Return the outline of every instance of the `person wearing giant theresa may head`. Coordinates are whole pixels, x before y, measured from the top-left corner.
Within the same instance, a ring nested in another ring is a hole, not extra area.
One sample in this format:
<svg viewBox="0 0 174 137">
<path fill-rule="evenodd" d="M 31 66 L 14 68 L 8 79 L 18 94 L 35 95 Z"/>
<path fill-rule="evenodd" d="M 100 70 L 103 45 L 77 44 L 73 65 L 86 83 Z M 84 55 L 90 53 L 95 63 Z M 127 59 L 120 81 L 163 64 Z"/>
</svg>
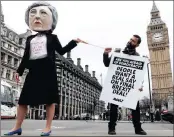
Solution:
<svg viewBox="0 0 174 137">
<path fill-rule="evenodd" d="M 49 136 L 51 132 L 51 125 L 54 114 L 55 108 L 55 103 L 59 103 L 58 96 L 58 90 L 56 70 L 55 59 L 55 51 L 61 55 L 63 55 L 71 50 L 77 46 L 77 43 L 82 42 L 80 39 L 76 39 L 72 40 L 64 47 L 62 47 L 57 36 L 52 33 L 56 27 L 58 18 L 57 12 L 55 8 L 48 3 L 44 2 L 36 2 L 29 6 L 25 14 L 25 21 L 29 28 L 38 34 L 32 35 L 27 38 L 25 51 L 23 57 L 16 74 L 16 79 L 19 79 L 19 76 L 22 76 L 25 68 L 29 69 L 29 73 L 27 74 L 23 88 L 20 96 L 19 101 L 17 120 L 15 126 L 7 133 L 4 135 L 12 135 L 16 134 L 20 135 L 22 134 L 22 130 L 21 126 L 27 111 L 27 105 L 33 106 L 46 104 L 46 112 L 47 116 L 46 127 L 42 130 L 41 136 Z"/>
</svg>

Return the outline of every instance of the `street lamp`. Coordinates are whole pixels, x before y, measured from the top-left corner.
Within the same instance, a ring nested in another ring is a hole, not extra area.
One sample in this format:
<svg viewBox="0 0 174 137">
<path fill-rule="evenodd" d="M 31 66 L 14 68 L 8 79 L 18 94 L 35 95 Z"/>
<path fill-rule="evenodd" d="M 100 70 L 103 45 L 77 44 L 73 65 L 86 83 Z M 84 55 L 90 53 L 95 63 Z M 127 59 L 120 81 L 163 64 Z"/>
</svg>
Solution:
<svg viewBox="0 0 174 137">
<path fill-rule="evenodd" d="M 150 112 L 151 118 L 151 122 L 154 122 L 153 115 L 153 111 L 154 113 L 153 109 L 152 96 L 151 86 L 150 81 L 150 75 L 149 71 L 150 59 L 149 62 L 148 61 L 147 66 L 148 78 L 149 90 L 150 104 Z M 142 56 L 147 58 L 149 57 L 147 56 Z"/>
<path fill-rule="evenodd" d="M 147 65 L 148 78 L 149 90 L 150 103 L 150 107 L 151 109 L 153 104 L 152 103 L 152 97 L 151 88 L 150 79 L 149 66 L 150 62 L 148 62 Z"/>
<path fill-rule="evenodd" d="M 149 90 L 150 104 L 150 109 L 152 105 L 152 98 L 151 89 L 150 78 L 150 74 L 149 70 L 150 60 L 147 64 L 147 66 L 148 78 Z M 142 56 L 147 58 L 149 57 L 147 56 Z"/>
</svg>

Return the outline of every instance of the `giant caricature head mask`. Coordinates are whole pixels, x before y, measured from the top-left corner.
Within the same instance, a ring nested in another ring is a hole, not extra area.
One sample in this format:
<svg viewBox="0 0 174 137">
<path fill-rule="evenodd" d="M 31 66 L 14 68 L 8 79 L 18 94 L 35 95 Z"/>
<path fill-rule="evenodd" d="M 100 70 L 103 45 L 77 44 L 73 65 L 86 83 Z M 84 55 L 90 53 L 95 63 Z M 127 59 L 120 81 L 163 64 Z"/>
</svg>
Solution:
<svg viewBox="0 0 174 137">
<path fill-rule="evenodd" d="M 34 3 L 30 6 L 28 8 L 25 14 L 25 20 L 27 24 L 31 30 L 39 32 L 46 31 L 51 31 L 49 30 L 53 31 L 56 27 L 57 21 L 57 12 L 55 8 L 49 4 L 45 2 L 36 2 L 38 3 Z"/>
</svg>

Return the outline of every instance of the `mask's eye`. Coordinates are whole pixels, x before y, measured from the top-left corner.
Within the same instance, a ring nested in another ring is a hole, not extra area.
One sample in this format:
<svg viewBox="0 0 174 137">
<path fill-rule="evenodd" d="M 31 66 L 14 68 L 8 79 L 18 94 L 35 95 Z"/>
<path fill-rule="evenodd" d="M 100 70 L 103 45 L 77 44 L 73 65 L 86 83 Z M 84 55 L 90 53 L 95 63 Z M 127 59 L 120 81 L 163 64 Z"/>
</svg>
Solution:
<svg viewBox="0 0 174 137">
<path fill-rule="evenodd" d="M 34 9 L 30 11 L 30 15 L 32 15 L 36 14 L 36 10 Z"/>
<path fill-rule="evenodd" d="M 41 14 L 48 14 L 44 11 L 41 11 Z"/>
</svg>

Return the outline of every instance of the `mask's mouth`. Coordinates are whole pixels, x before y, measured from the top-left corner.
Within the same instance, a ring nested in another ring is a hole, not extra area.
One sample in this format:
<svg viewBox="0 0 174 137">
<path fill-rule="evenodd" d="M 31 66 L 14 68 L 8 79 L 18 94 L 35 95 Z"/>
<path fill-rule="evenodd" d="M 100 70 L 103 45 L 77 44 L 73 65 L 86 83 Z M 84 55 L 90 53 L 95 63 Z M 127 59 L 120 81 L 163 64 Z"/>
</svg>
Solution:
<svg viewBox="0 0 174 137">
<path fill-rule="evenodd" d="M 35 24 L 40 25 L 42 23 L 40 22 L 35 22 Z"/>
</svg>

